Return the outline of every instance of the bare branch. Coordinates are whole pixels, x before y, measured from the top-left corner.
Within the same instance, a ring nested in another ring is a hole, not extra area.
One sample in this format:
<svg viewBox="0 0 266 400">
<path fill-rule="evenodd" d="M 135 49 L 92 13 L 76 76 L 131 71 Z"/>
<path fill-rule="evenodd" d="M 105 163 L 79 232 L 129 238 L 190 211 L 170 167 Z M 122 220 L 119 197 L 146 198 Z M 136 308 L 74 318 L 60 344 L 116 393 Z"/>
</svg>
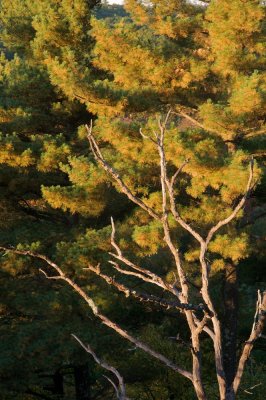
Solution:
<svg viewBox="0 0 266 400">
<path fill-rule="evenodd" d="M 114 221 L 112 217 L 111 218 L 111 224 L 112 228 L 111 239 L 111 244 L 115 249 L 118 255 L 121 256 L 122 256 L 122 253 L 120 248 L 117 244 L 115 240 L 115 235 L 116 231 Z"/>
<path fill-rule="evenodd" d="M 143 139 L 147 139 L 154 143 L 155 144 L 157 144 L 157 142 L 152 138 L 144 134 L 142 128 L 140 128 L 139 133 L 140 131 L 140 135 L 141 135 Z"/>
<path fill-rule="evenodd" d="M 112 246 L 116 249 L 117 254 L 109 252 L 111 256 L 122 262 L 132 269 L 139 272 L 141 274 L 136 274 L 135 272 L 122 269 L 118 269 L 119 267 L 117 264 L 110 261 L 111 264 L 114 265 L 119 272 L 129 275 L 133 275 L 147 282 L 152 283 L 176 295 L 176 289 L 171 285 L 167 283 L 160 277 L 151 271 L 147 269 L 141 267 L 135 264 L 129 260 L 123 255 L 122 251 L 116 242 L 115 237 L 115 225 L 113 219 L 111 219 L 112 228 L 111 241 Z"/>
<path fill-rule="evenodd" d="M 165 156 L 164 146 L 163 142 L 164 134 L 162 131 L 161 140 L 158 144 L 158 151 L 160 156 L 161 170 L 161 181 L 163 200 L 163 204 L 166 208 L 166 188 L 167 186 L 170 203 L 171 211 L 173 216 L 180 226 L 184 228 L 188 232 L 201 244 L 205 241 L 204 240 L 199 233 L 194 230 L 191 226 L 184 221 L 177 210 L 175 199 L 174 190 L 174 184 L 177 176 L 182 170 L 189 160 L 187 158 L 184 162 L 169 181 L 167 174 Z"/>
<path fill-rule="evenodd" d="M 140 292 L 134 289 L 132 289 L 116 281 L 114 278 L 102 273 L 98 267 L 94 267 L 90 265 L 84 270 L 89 270 L 93 272 L 107 282 L 107 284 L 113 286 L 120 291 L 124 293 L 126 297 L 132 296 L 142 302 L 147 302 L 162 306 L 168 309 L 173 308 L 183 310 L 204 311 L 204 305 L 202 304 L 198 305 L 181 303 L 175 300 L 168 300 L 161 297 L 156 296 L 152 294 L 148 294 L 144 292 Z M 117 268 L 118 271 L 120 272 L 121 269 Z"/>
<path fill-rule="evenodd" d="M 250 356 L 250 354 L 255 342 L 262 334 L 266 318 L 266 290 L 262 293 L 258 290 L 258 297 L 252 330 L 248 340 L 246 342 L 243 349 L 239 362 L 235 378 L 233 384 L 233 388 L 235 394 L 239 387 L 240 382 L 244 371 L 245 365 Z"/>
<path fill-rule="evenodd" d="M 212 319 L 214 335 L 213 344 L 214 342 L 215 359 L 217 378 L 220 394 L 222 398 L 225 396 L 226 390 L 226 382 L 224 369 L 223 364 L 222 344 L 221 329 L 220 322 L 211 298 L 209 291 L 209 276 L 210 268 L 208 260 L 206 258 L 206 254 L 208 247 L 210 241 L 217 230 L 223 226 L 231 222 L 236 216 L 238 212 L 243 206 L 250 192 L 253 178 L 253 158 L 250 164 L 250 174 L 245 194 L 232 213 L 225 219 L 221 221 L 212 228 L 209 232 L 205 241 L 200 237 L 200 247 L 201 247 L 199 260 L 201 265 L 202 275 L 202 286 L 201 293 L 204 301 L 209 310 L 212 315 Z M 172 208 L 174 214 L 174 202 Z"/>
<path fill-rule="evenodd" d="M 149 270 L 147 270 L 136 265 L 129 260 L 122 256 L 117 256 L 116 254 L 110 253 L 108 253 L 118 260 L 120 260 L 133 269 L 133 271 L 122 268 L 116 263 L 113 261 L 109 261 L 109 262 L 113 267 L 114 268 L 122 274 L 127 275 L 134 276 L 148 283 L 150 283 L 160 287 L 161 288 L 173 294 L 178 297 L 178 292 L 174 285 L 171 285 L 166 282 L 161 278 L 155 274 L 149 271 L 151 273 L 149 274 L 145 272 Z M 135 272 L 135 271 L 139 271 L 140 272 Z"/>
<path fill-rule="evenodd" d="M 51 260 L 46 256 L 38 253 L 35 253 L 29 250 L 21 250 L 11 247 L 6 247 L 0 246 L 0 251 L 12 252 L 16 254 L 21 255 L 28 256 L 40 259 L 44 261 L 54 269 L 55 269 L 60 276 L 62 276 L 64 275 L 60 268 Z"/>
<path fill-rule="evenodd" d="M 120 335 L 120 336 L 134 344 L 138 348 L 142 350 L 154 358 L 160 361 L 169 368 L 183 376 L 192 381 L 193 379 L 192 373 L 180 367 L 163 355 L 154 350 L 146 344 L 128 333 L 127 331 L 123 329 L 117 324 L 104 315 L 99 311 L 97 306 L 92 298 L 85 293 L 75 282 L 66 276 L 64 274 L 60 267 L 49 259 L 49 258 L 40 254 L 29 251 L 23 251 L 4 247 L 0 247 L 0 250 L 6 251 L 10 251 L 16 254 L 33 257 L 44 260 L 44 261 L 58 272 L 58 278 L 68 283 L 68 285 L 72 287 L 84 300 L 88 305 L 92 311 L 95 316 L 105 325 L 113 330 Z"/>
<path fill-rule="evenodd" d="M 164 289 L 166 288 L 165 285 L 160 283 L 161 282 L 156 280 L 156 281 L 152 278 L 147 277 L 141 273 L 121 268 L 120 267 L 117 263 L 113 261 L 109 261 L 109 262 L 116 270 L 122 274 L 136 277 L 148 283 L 154 284 Z"/>
<path fill-rule="evenodd" d="M 172 111 L 171 107 L 168 111 L 164 120 L 162 124 L 161 118 L 159 115 L 158 120 L 158 124 L 160 131 L 160 138 L 158 135 L 158 139 L 160 139 L 160 144 L 162 145 L 164 141 L 164 137 L 168 121 L 169 121 Z"/>
<path fill-rule="evenodd" d="M 167 181 L 168 193 L 169 195 L 171 208 L 172 214 L 174 218 L 179 225 L 193 236 L 200 244 L 204 243 L 204 240 L 200 234 L 196 231 L 187 223 L 182 218 L 177 210 L 177 208 L 175 202 L 175 198 L 173 186 L 171 186 L 171 184 L 168 179 Z"/>
<path fill-rule="evenodd" d="M 253 178 L 254 172 L 253 174 L 254 166 L 254 159 L 252 158 L 250 162 L 250 172 L 248 181 L 245 193 L 244 195 L 238 204 L 230 215 L 226 218 L 220 221 L 212 228 L 210 230 L 207 236 L 206 241 L 207 246 L 214 234 L 223 226 L 228 224 L 235 218 L 237 214 L 244 205 L 250 193 L 252 185 Z"/>
<path fill-rule="evenodd" d="M 210 317 L 205 311 L 203 319 L 197 324 L 197 328 L 195 330 L 195 335 L 199 335 L 204 329 L 208 320 Z"/>
<path fill-rule="evenodd" d="M 252 390 L 257 387 L 262 385 L 262 383 L 261 382 L 257 384 L 252 386 L 252 387 L 249 388 L 244 390 L 244 392 L 248 393 L 249 394 L 253 395 L 253 393 L 249 391 Z"/>
<path fill-rule="evenodd" d="M 189 161 L 189 159 L 186 159 L 177 170 L 173 176 L 172 177 L 170 181 L 170 185 L 173 191 L 173 188 L 177 177 L 182 171 L 186 164 L 187 165 Z"/>
<path fill-rule="evenodd" d="M 178 251 L 174 245 L 171 237 L 168 219 L 167 198 L 167 187 L 170 199 L 172 214 L 175 216 L 172 209 L 173 207 L 177 215 L 173 190 L 167 176 L 167 170 L 165 153 L 164 146 L 164 140 L 166 124 L 167 121 L 170 116 L 171 111 L 169 111 L 166 117 L 166 122 L 162 125 L 160 121 L 158 121 L 161 132 L 157 147 L 160 158 L 160 166 L 161 172 L 160 176 L 161 180 L 162 202 L 163 216 L 161 220 L 163 226 L 165 238 L 164 239 L 168 246 L 175 260 L 175 262 L 181 287 L 181 298 L 182 302 L 187 303 L 188 301 L 188 286 L 185 274 L 181 264 L 181 260 Z M 191 324 L 194 324 L 192 320 L 194 316 L 190 315 L 189 318 Z"/>
<path fill-rule="evenodd" d="M 205 239 L 181 217 L 176 203 L 174 187 L 178 175 L 189 161 L 185 160 L 172 177 L 168 179 L 164 142 L 167 127 L 172 111 L 169 110 L 164 120 L 158 117 L 158 128 L 154 133 L 156 140 L 145 135 L 140 128 L 141 137 L 152 141 L 156 144 L 160 158 L 160 174 L 162 201 L 162 213 L 157 212 L 138 197 L 124 182 L 119 174 L 105 159 L 92 133 L 92 120 L 90 126 L 86 125 L 90 147 L 95 159 L 114 180 L 119 188 L 132 202 L 140 207 L 154 219 L 162 224 L 164 232 L 164 239 L 174 259 L 178 275 L 177 279 L 178 289 L 175 284 L 170 284 L 155 273 L 132 262 L 124 255 L 115 237 L 115 224 L 111 218 L 112 231 L 111 236 L 111 244 L 114 249 L 114 253 L 109 253 L 116 261 L 108 261 L 115 270 L 121 274 L 135 277 L 147 283 L 155 285 L 177 297 L 174 301 L 134 290 L 102 272 L 99 266 L 94 267 L 90 265 L 87 268 L 104 280 L 109 285 L 114 287 L 127 296 L 132 296 L 140 301 L 153 303 L 167 308 L 171 307 L 181 310 L 185 314 L 191 336 L 192 372 L 185 370 L 131 334 L 100 312 L 93 299 L 79 286 L 71 279 L 66 276 L 58 265 L 45 256 L 28 250 L 0 247 L 4 251 L 11 251 L 16 254 L 34 257 L 46 262 L 55 272 L 55 276 L 50 275 L 50 268 L 48 272 L 40 270 L 48 279 L 65 281 L 88 305 L 93 313 L 102 323 L 133 344 L 174 371 L 192 381 L 198 399 L 205 400 L 206 396 L 201 376 L 200 335 L 204 330 L 213 341 L 217 378 L 221 399 L 227 398 L 228 389 L 235 393 L 238 389 L 246 362 L 249 357 L 255 341 L 261 336 L 266 316 L 266 292 L 262 294 L 258 291 L 258 299 L 254 322 L 249 339 L 244 346 L 232 387 L 228 387 L 226 380 L 223 364 L 221 324 L 213 303 L 209 288 L 210 282 L 209 276 L 210 266 L 206 256 L 208 245 L 217 231 L 222 227 L 230 223 L 244 205 L 252 189 L 254 161 L 250 161 L 250 173 L 245 193 L 241 199 L 228 217 L 220 221 L 210 229 Z M 169 223 L 169 214 L 172 214 L 176 222 L 200 244 L 200 253 L 199 260 L 201 269 L 202 285 L 200 291 L 204 304 L 194 305 L 189 302 L 190 295 L 189 291 L 190 287 L 181 260 L 179 252 L 175 245 Z M 73 335 L 86 351 L 92 355 L 97 363 L 114 374 L 118 380 L 118 385 L 108 377 L 107 378 L 115 389 L 118 399 L 126 399 L 125 387 L 122 377 L 116 369 L 101 361 L 93 351 L 79 339 Z M 205 127 L 181 110 L 179 114 L 204 129 Z M 211 327 L 207 326 L 209 318 L 212 323 Z M 201 320 L 197 314 L 200 310 Z"/>
<path fill-rule="evenodd" d="M 182 227 L 188 232 L 202 245 L 204 242 L 204 240 L 199 233 L 194 230 L 188 223 L 186 223 L 180 215 L 177 209 L 176 204 L 174 192 L 174 186 L 175 180 L 178 175 L 189 161 L 187 158 L 176 172 L 171 179 L 171 181 L 170 182 L 166 175 L 166 183 L 168 190 L 168 195 L 169 195 L 171 211 L 174 218 L 178 224 Z"/>
<path fill-rule="evenodd" d="M 113 382 L 111 378 L 110 378 L 105 375 L 103 375 L 108 382 L 112 385 L 116 393 L 117 398 L 120 399 L 120 395 L 119 390 L 115 383 Z"/>
<path fill-rule="evenodd" d="M 58 280 L 60 279 L 60 275 L 58 276 L 59 275 L 53 276 L 49 276 L 44 270 L 40 268 L 39 270 L 47 279 L 54 280 Z"/>
<path fill-rule="evenodd" d="M 203 327 L 203 331 L 208 334 L 208 335 L 214 342 L 215 338 L 215 335 L 212 329 L 206 325 Z M 197 325 L 197 322 L 196 323 Z"/>
<path fill-rule="evenodd" d="M 170 183 L 167 176 L 167 167 L 164 146 L 164 140 L 166 124 L 162 125 L 160 121 L 158 121 L 161 133 L 160 137 L 158 140 L 158 152 L 160 157 L 161 179 L 162 203 L 163 214 L 162 221 L 165 238 L 164 238 L 174 258 L 178 274 L 181 290 L 179 297 L 181 302 L 188 303 L 189 289 L 185 273 L 182 266 L 178 250 L 175 247 L 171 237 L 170 229 L 168 219 L 168 210 L 167 187 L 170 199 L 171 209 L 172 213 L 182 227 L 187 225 L 178 214 L 176 209 L 173 188 Z M 205 391 L 203 385 L 201 373 L 201 367 L 200 346 L 199 337 L 200 329 L 203 329 L 205 324 L 201 327 L 200 323 L 196 329 L 197 325 L 195 321 L 194 315 L 190 310 L 186 310 L 185 313 L 187 321 L 191 334 L 191 340 L 192 344 L 191 348 L 193 373 L 193 383 L 196 394 L 199 399 L 206 399 Z M 193 234 L 197 236 L 198 234 L 189 227 Z M 170 115 L 170 111 L 167 116 L 167 119 Z M 204 240 L 200 237 L 202 241 Z"/>
<path fill-rule="evenodd" d="M 94 352 L 88 344 L 86 345 L 74 334 L 70 335 L 76 340 L 87 353 L 91 354 L 97 364 L 101 366 L 103 368 L 111 372 L 117 379 L 119 384 L 118 388 L 115 384 L 109 377 L 105 378 L 111 383 L 114 388 L 115 389 L 118 400 L 129 400 L 129 399 L 126 395 L 126 390 L 123 378 L 120 374 L 117 369 L 103 361 L 99 359 L 95 352 Z"/>
<path fill-rule="evenodd" d="M 160 216 L 151 208 L 142 201 L 141 199 L 134 195 L 127 185 L 124 182 L 121 178 L 119 174 L 114 168 L 110 166 L 104 158 L 94 137 L 92 133 L 92 125 L 89 127 L 87 124 L 86 127 L 88 134 L 88 138 L 90 145 L 92 151 L 95 158 L 103 168 L 117 183 L 123 193 L 125 193 L 128 198 L 133 202 L 139 206 L 149 214 L 153 218 L 156 220 L 160 220 Z"/>
<path fill-rule="evenodd" d="M 209 270 L 210 270 L 208 262 L 205 257 L 207 249 L 207 244 L 203 241 L 201 244 L 200 256 L 199 259 L 201 267 L 202 281 L 202 286 L 201 291 L 202 297 L 208 309 L 211 316 L 213 327 L 213 340 L 215 360 L 216 372 L 220 395 L 222 399 L 226 397 L 226 381 L 224 368 L 223 363 L 222 342 L 221 325 L 212 300 L 209 290 Z M 206 329 L 203 330 L 208 333 Z"/>
</svg>

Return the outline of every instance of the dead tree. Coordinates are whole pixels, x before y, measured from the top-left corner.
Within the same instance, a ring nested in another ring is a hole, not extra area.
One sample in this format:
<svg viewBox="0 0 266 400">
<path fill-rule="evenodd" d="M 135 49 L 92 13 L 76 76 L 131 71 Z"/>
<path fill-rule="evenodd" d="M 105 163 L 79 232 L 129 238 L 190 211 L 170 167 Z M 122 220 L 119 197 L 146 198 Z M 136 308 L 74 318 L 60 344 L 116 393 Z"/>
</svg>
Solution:
<svg viewBox="0 0 266 400">
<path fill-rule="evenodd" d="M 66 276 L 60 267 L 46 256 L 28 251 L 19 250 L 0 247 L 3 251 L 12 251 L 17 254 L 26 255 L 38 258 L 46 262 L 57 274 L 49 277 L 46 272 L 42 271 L 48 279 L 64 280 L 69 285 L 83 298 L 97 318 L 105 325 L 146 353 L 163 363 L 167 367 L 191 381 L 198 400 L 207 400 L 201 371 L 202 367 L 201 356 L 201 335 L 203 331 L 210 337 L 213 347 L 219 396 L 220 400 L 234 400 L 239 387 L 246 362 L 249 357 L 255 341 L 261 336 L 265 320 L 266 302 L 266 292 L 259 292 L 254 321 L 249 338 L 245 343 L 238 364 L 237 370 L 232 383 L 227 382 L 223 362 L 223 351 L 221 323 L 210 294 L 210 274 L 211 266 L 206 256 L 209 244 L 218 230 L 231 222 L 243 207 L 252 189 L 253 177 L 253 159 L 250 163 L 250 172 L 245 193 L 229 216 L 221 220 L 211 228 L 205 238 L 183 219 L 178 210 L 174 189 L 178 175 L 188 163 L 187 159 L 173 175 L 169 178 L 167 170 L 164 143 L 166 128 L 171 112 L 170 110 L 164 120 L 158 119 L 158 133 L 155 132 L 155 138 L 148 138 L 141 132 L 144 139 L 152 140 L 157 147 L 160 158 L 160 175 L 162 199 L 162 212 L 159 213 L 148 205 L 127 186 L 120 175 L 105 159 L 92 133 L 92 124 L 87 127 L 89 143 L 95 159 L 99 164 L 113 179 L 119 188 L 128 198 L 161 224 L 164 232 L 164 240 L 171 254 L 175 264 L 179 287 L 177 291 L 176 282 L 171 284 L 149 269 L 134 263 L 124 255 L 116 240 L 114 223 L 112 220 L 112 228 L 111 243 L 114 251 L 110 253 L 111 258 L 110 263 L 115 270 L 121 274 L 137 278 L 145 282 L 156 286 L 169 293 L 172 297 L 172 301 L 134 290 L 102 272 L 99 266 L 89 266 L 88 269 L 127 296 L 132 296 L 142 301 L 148 301 L 164 307 L 172 307 L 181 311 L 185 316 L 191 335 L 191 341 L 190 345 L 192 362 L 192 371 L 186 370 L 123 329 L 100 311 L 92 298 L 70 278 Z M 200 304 L 191 304 L 191 285 L 186 276 L 179 252 L 172 238 L 169 222 L 169 215 L 188 233 L 197 241 L 200 250 L 199 261 L 201 273 L 201 285 L 200 292 L 202 299 Z M 202 318 L 198 317 L 197 311 L 201 311 Z"/>
</svg>

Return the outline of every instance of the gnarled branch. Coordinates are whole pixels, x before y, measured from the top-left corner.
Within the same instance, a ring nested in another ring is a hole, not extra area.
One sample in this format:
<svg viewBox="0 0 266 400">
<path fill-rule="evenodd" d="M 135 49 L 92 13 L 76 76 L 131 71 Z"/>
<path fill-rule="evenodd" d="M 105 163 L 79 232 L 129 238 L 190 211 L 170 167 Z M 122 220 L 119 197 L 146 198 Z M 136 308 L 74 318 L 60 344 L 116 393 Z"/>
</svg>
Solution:
<svg viewBox="0 0 266 400">
<path fill-rule="evenodd" d="M 63 280 L 68 283 L 69 286 L 73 288 L 75 292 L 79 294 L 85 301 L 89 306 L 95 316 L 106 326 L 110 328 L 122 337 L 132 343 L 138 348 L 142 350 L 154 358 L 162 362 L 164 365 L 183 376 L 192 381 L 193 379 L 192 373 L 180 367 L 176 364 L 160 353 L 153 349 L 145 343 L 130 334 L 122 328 L 117 324 L 100 312 L 96 304 L 92 298 L 85 293 L 83 289 L 79 286 L 71 279 L 64 274 L 61 268 L 47 257 L 38 253 L 26 250 L 17 250 L 13 248 L 0 247 L 0 249 L 6 252 L 10 251 L 16 254 L 33 257 L 39 259 L 43 260 L 55 270 L 59 274 L 54 277 L 49 277 L 53 279 Z"/>
</svg>

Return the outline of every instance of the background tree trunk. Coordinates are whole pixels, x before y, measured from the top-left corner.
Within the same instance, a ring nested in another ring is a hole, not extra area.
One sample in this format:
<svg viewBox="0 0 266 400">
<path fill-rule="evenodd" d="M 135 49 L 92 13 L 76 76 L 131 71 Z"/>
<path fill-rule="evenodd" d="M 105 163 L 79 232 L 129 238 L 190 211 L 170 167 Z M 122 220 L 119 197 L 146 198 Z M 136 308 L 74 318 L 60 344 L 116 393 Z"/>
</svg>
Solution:
<svg viewBox="0 0 266 400">
<path fill-rule="evenodd" d="M 53 393 L 60 396 L 64 396 L 64 386 L 63 375 L 58 371 L 54 374 L 53 379 L 53 384 L 54 390 L 53 388 Z"/>
<path fill-rule="evenodd" d="M 90 379 L 88 362 L 84 364 L 80 365 L 74 367 L 74 376 L 75 384 L 76 396 L 76 400 L 91 400 Z"/>
</svg>

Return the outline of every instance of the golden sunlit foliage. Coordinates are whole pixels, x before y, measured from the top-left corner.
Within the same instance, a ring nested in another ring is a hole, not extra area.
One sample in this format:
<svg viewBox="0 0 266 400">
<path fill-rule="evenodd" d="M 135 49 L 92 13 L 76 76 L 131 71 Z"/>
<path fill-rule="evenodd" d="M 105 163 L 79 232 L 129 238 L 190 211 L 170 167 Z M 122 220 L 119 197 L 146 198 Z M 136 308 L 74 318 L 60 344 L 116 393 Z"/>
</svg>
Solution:
<svg viewBox="0 0 266 400">
<path fill-rule="evenodd" d="M 117 241 L 126 254 L 152 268 L 169 282 L 175 281 L 176 270 L 167 252 L 162 226 L 126 199 L 119 186 L 95 161 L 88 143 L 86 126 L 92 119 L 93 133 L 105 159 L 119 174 L 130 190 L 157 213 L 162 213 L 162 200 L 159 157 L 155 142 L 161 120 L 171 108 L 171 116 L 165 132 L 165 153 L 167 161 L 167 171 L 170 177 L 183 165 L 175 184 L 176 205 L 183 219 L 204 237 L 212 226 L 230 214 L 245 191 L 248 179 L 250 159 L 254 157 L 254 193 L 232 223 L 223 229 L 210 243 L 208 257 L 210 262 L 214 296 L 220 313 L 226 313 L 219 301 L 228 265 L 235 267 L 250 287 L 261 278 L 259 266 L 249 267 L 250 260 L 265 258 L 265 183 L 266 77 L 265 4 L 258 0 L 214 0 L 203 2 L 180 0 L 125 0 L 122 16 L 112 14 L 102 18 L 98 0 L 1 0 L 0 5 L 0 43 L 2 52 L 0 58 L 0 238 L 4 244 L 42 250 L 52 258 L 58 258 L 67 272 L 75 279 L 78 271 L 81 286 L 92 290 L 101 306 L 139 334 L 145 336 L 151 328 L 152 340 L 175 357 L 172 346 L 165 343 L 165 338 L 176 335 L 177 328 L 168 323 L 164 314 L 151 315 L 149 305 L 139 321 L 140 313 L 135 303 L 128 306 L 118 301 L 118 294 L 111 302 L 109 291 L 84 269 L 89 264 L 101 263 L 103 270 L 110 268 L 107 254 L 110 249 L 110 216 L 116 220 Z M 79 360 L 67 335 L 81 326 L 88 315 L 66 289 L 60 296 L 56 282 L 51 295 L 47 284 L 40 280 L 35 264 L 8 255 L 3 257 L 0 278 L 9 280 L 0 304 L 0 311 L 6 318 L 18 309 L 26 315 L 27 306 L 32 311 L 34 324 L 21 322 L 20 312 L 16 324 L 22 328 L 19 371 L 20 385 L 24 385 L 24 371 L 30 363 L 30 351 L 38 360 L 29 367 L 33 377 L 38 366 L 56 371 L 68 363 L 77 367 Z M 201 278 L 198 262 L 199 252 L 196 242 L 170 216 L 169 225 L 174 242 L 182 255 L 186 277 L 192 284 L 196 301 Z M 129 393 L 141 400 L 152 400 L 146 388 L 150 386 L 157 397 L 158 381 L 163 387 L 160 394 L 162 400 L 169 400 L 173 394 L 165 382 L 173 379 L 154 365 L 154 376 L 145 371 L 134 377 Z M 125 353 L 133 365 L 144 365 L 146 360 L 133 351 L 129 353 L 110 336 L 103 334 L 99 347 L 117 346 L 116 362 L 126 369 L 123 359 Z M 14 336 L 0 364 L 10 375 L 16 362 Z M 39 341 L 46 357 L 41 357 L 33 339 L 42 326 L 36 316 L 39 312 L 45 322 L 45 328 Z M 175 395 L 184 400 L 193 398 L 192 391 L 174 381 Z M 16 299 L 15 277 L 23 293 L 30 293 L 35 301 Z M 96 344 L 100 339 L 93 319 L 89 330 L 84 328 L 84 335 L 91 334 Z M 66 338 L 61 329 L 72 312 L 77 316 L 68 324 Z M 207 384 L 212 399 L 216 396 L 212 374 Z M 46 320 L 41 307 L 47 303 L 50 307 L 50 323 Z M 207 350 L 207 368 L 202 372 L 207 376 L 213 360 Z M 56 350 L 52 342 L 57 331 L 62 344 Z M 14 328 L 12 320 L 3 328 L 3 337 L 8 335 L 8 324 Z M 180 344 L 178 356 L 185 358 L 183 349 Z M 245 269 L 253 271 L 245 278 Z M 104 395 L 109 396 L 110 390 L 105 388 Z"/>
</svg>

